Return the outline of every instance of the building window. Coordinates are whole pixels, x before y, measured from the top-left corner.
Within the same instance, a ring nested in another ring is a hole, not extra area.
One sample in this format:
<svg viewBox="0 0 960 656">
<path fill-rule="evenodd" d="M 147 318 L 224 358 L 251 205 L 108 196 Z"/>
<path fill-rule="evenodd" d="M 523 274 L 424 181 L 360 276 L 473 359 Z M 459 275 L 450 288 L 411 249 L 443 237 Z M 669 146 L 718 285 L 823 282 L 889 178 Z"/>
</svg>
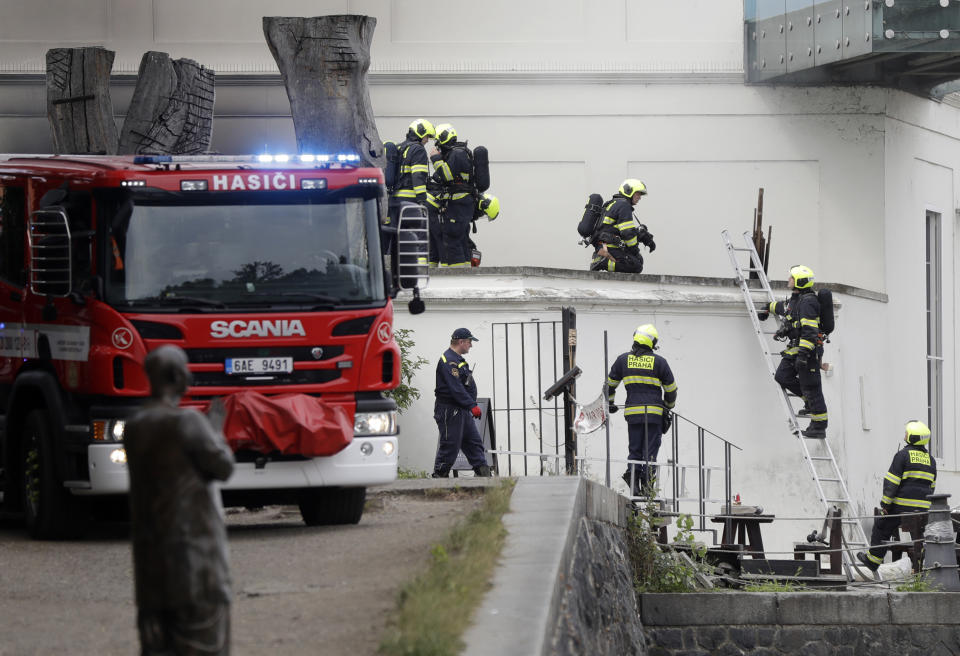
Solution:
<svg viewBox="0 0 960 656">
<path fill-rule="evenodd" d="M 941 214 L 929 211 L 926 214 L 926 313 L 927 335 L 927 389 L 928 395 L 927 422 L 933 434 L 929 448 L 931 454 L 938 458 L 943 456 L 942 422 L 942 374 L 943 367 L 942 348 L 941 244 Z"/>
</svg>

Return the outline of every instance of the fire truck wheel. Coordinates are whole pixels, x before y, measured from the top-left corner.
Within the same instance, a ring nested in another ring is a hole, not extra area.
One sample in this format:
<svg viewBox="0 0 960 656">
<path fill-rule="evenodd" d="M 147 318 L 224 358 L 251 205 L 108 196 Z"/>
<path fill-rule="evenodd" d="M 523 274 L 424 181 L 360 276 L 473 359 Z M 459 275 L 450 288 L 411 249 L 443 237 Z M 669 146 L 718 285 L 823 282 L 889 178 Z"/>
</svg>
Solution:
<svg viewBox="0 0 960 656">
<path fill-rule="evenodd" d="M 79 501 L 74 499 L 62 486 L 55 474 L 51 428 L 44 410 L 33 410 L 26 418 L 23 429 L 21 446 L 22 460 L 22 486 L 24 511 L 28 532 L 33 539 L 60 539 L 78 536 L 82 531 L 84 522 Z"/>
<path fill-rule="evenodd" d="M 359 522 L 363 513 L 366 497 L 366 488 L 324 488 L 304 490 L 300 493 L 299 506 L 304 523 L 309 526 L 355 524 Z"/>
</svg>

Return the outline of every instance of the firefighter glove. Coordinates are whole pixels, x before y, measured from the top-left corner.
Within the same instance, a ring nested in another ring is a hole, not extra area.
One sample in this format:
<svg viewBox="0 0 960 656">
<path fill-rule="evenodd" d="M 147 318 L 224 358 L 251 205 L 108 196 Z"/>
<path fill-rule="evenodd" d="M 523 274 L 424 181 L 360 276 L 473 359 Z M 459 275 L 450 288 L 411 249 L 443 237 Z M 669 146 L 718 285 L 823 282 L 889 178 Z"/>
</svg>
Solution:
<svg viewBox="0 0 960 656">
<path fill-rule="evenodd" d="M 891 508 L 891 504 L 884 503 L 880 503 L 880 511 L 881 515 L 886 515 L 890 513 Z"/>
<path fill-rule="evenodd" d="M 651 237 L 646 243 L 650 252 L 651 252 L 655 251 L 656 247 L 654 240 Z"/>
<path fill-rule="evenodd" d="M 662 433 L 665 434 L 669 431 L 671 427 L 673 422 L 673 418 L 672 413 L 669 409 L 664 409 L 662 417 Z"/>
<path fill-rule="evenodd" d="M 767 303 L 758 303 L 756 306 L 757 316 L 760 321 L 766 321 L 769 317 L 769 309 Z"/>
<path fill-rule="evenodd" d="M 482 412 L 479 406 L 474 406 L 471 410 L 472 415 L 476 418 L 480 418 L 482 414 Z"/>
<path fill-rule="evenodd" d="M 618 412 L 619 408 L 616 404 L 611 402 L 610 404 L 609 402 L 608 410 L 609 414 L 614 414 Z"/>
</svg>

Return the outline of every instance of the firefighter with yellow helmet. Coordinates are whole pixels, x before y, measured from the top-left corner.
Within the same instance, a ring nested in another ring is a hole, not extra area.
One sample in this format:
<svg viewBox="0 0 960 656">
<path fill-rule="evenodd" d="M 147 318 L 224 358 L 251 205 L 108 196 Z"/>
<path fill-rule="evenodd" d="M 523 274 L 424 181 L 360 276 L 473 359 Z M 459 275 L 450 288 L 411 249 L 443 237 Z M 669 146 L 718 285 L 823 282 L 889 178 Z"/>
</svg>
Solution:
<svg viewBox="0 0 960 656">
<path fill-rule="evenodd" d="M 775 375 L 776 382 L 793 394 L 803 397 L 805 405 L 798 411 L 798 415 L 810 417 L 811 422 L 802 433 L 806 438 L 825 439 L 828 421 L 827 409 L 822 392 L 820 370 L 823 350 L 820 327 L 820 302 L 814 290 L 814 272 L 806 265 L 797 265 L 790 268 L 788 286 L 793 292 L 788 300 L 769 303 L 769 311 L 783 318 L 777 337 L 787 340 L 787 347 L 781 352 L 782 358 Z"/>
<path fill-rule="evenodd" d="M 657 248 L 652 236 L 645 225 L 634 221 L 633 208 L 647 192 L 646 184 L 637 179 L 625 179 L 612 199 L 603 206 L 603 219 L 597 232 L 596 249 L 591 262 L 590 270 L 626 273 L 641 273 L 643 268 L 643 258 L 639 249 L 639 244 L 645 244 L 651 253 Z"/>
<path fill-rule="evenodd" d="M 906 423 L 904 440 L 907 444 L 896 453 L 884 478 L 883 489 L 880 502 L 881 516 L 875 519 L 872 531 L 869 552 L 857 552 L 857 559 L 872 571 L 876 571 L 883 561 L 887 548 L 883 543 L 897 534 L 903 514 L 928 511 L 931 505 L 927 495 L 933 494 L 936 486 L 937 465 L 935 460 L 927 450 L 931 433 L 929 427 L 922 421 L 912 420 Z"/>
<path fill-rule="evenodd" d="M 655 463 L 663 434 L 668 430 L 671 422 L 670 410 L 674 407 L 677 396 L 677 385 L 669 365 L 664 357 L 655 353 L 659 337 L 656 327 L 652 324 L 644 324 L 635 329 L 631 351 L 619 355 L 611 367 L 606 383 L 610 413 L 618 412 L 615 402 L 615 390 L 623 381 L 627 396 L 624 405 L 624 415 L 628 426 L 629 444 L 629 460 Z M 656 466 L 644 464 L 638 466 L 630 464 L 623 476 L 633 496 L 651 495 L 656 473 Z"/>
</svg>

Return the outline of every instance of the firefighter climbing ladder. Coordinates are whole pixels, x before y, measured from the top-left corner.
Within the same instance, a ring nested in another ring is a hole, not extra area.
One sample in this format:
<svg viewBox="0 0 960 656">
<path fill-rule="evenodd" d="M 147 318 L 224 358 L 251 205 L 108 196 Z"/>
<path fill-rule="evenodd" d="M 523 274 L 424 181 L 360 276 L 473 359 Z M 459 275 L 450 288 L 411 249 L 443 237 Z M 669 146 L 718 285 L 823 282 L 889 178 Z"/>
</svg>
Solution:
<svg viewBox="0 0 960 656">
<path fill-rule="evenodd" d="M 853 557 L 856 549 L 866 549 L 869 544 L 857 515 L 828 439 L 809 439 L 803 437 L 792 399 L 796 399 L 772 380 L 780 358 L 780 348 L 773 339 L 776 330 L 764 329 L 758 315 L 757 304 L 761 302 L 765 304 L 776 300 L 749 232 L 743 234 L 745 246 L 738 247 L 734 245 L 728 232 L 724 229 L 722 236 L 752 323 L 771 376 L 771 382 L 777 386 L 790 431 L 799 441 L 803 455 L 814 480 L 820 500 L 828 513 L 836 506 L 842 513 L 842 536 L 845 549 L 843 559 L 850 579 L 850 568 L 860 567 Z M 750 286 L 749 279 L 750 273 L 755 273 L 760 286 Z M 780 319 L 771 313 L 779 325 Z M 747 263 L 741 265 L 746 255 Z"/>
</svg>

